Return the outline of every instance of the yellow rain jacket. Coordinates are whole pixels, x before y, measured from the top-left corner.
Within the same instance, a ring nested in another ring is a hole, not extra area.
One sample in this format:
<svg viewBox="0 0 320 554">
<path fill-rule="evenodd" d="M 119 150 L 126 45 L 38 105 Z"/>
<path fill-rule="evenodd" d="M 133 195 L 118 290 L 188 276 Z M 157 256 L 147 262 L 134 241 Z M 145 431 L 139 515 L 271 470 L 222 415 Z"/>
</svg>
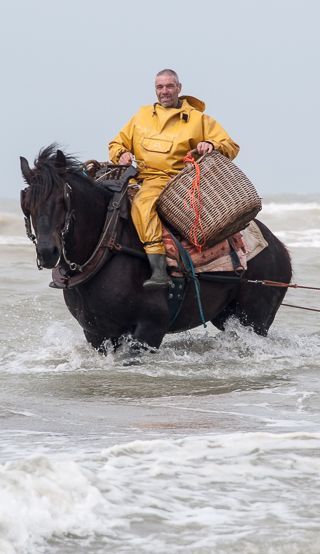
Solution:
<svg viewBox="0 0 320 554">
<path fill-rule="evenodd" d="M 239 146 L 235 143 L 217 121 L 204 113 L 205 105 L 202 101 L 190 96 L 182 96 L 179 100 L 182 107 L 174 108 L 166 108 L 157 103 L 153 105 L 143 106 L 131 119 L 109 145 L 109 158 L 114 163 L 118 163 L 121 154 L 128 151 L 135 155 L 139 169 L 139 178 L 143 180 L 142 187 L 135 197 L 132 206 L 132 217 L 140 239 L 144 243 L 146 252 L 163 254 L 165 250 L 162 242 L 162 232 L 161 223 L 156 211 L 156 202 L 160 194 L 170 177 L 180 172 L 184 167 L 183 157 L 191 150 L 195 148 L 199 142 L 206 141 L 212 143 L 214 149 L 233 160 L 239 151 Z"/>
</svg>

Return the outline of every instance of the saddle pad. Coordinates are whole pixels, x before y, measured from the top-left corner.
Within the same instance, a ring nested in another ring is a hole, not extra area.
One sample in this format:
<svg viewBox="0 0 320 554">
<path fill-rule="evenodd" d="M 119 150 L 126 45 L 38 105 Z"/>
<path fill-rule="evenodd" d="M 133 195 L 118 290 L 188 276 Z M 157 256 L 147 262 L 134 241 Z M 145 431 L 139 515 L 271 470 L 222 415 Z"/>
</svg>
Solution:
<svg viewBox="0 0 320 554">
<path fill-rule="evenodd" d="M 180 242 L 190 255 L 195 268 L 195 273 L 222 271 L 233 271 L 236 269 L 247 269 L 247 262 L 253 258 L 269 245 L 264 238 L 259 228 L 255 222 L 251 221 L 247 227 L 242 231 L 237 233 L 217 244 L 200 252 L 185 239 Z M 179 267 L 181 263 L 178 250 L 170 234 L 164 226 L 163 231 L 163 239 L 166 250 L 167 264 L 174 271 L 174 275 L 180 275 Z M 240 264 L 238 268 L 234 267 L 231 255 L 232 249 L 236 252 L 238 256 Z"/>
</svg>

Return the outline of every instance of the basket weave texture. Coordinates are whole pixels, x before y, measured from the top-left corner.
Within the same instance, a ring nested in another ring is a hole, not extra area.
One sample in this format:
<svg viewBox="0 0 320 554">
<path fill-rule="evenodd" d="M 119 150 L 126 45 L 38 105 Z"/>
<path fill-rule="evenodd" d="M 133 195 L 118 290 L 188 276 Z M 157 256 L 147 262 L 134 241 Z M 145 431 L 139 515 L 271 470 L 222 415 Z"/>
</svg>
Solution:
<svg viewBox="0 0 320 554">
<path fill-rule="evenodd" d="M 201 226 L 196 229 L 197 243 L 207 246 L 212 246 L 246 227 L 249 222 L 254 218 L 261 209 L 261 200 L 254 186 L 240 169 L 230 160 L 215 150 L 199 160 L 200 172 L 200 191 L 201 199 L 200 210 Z M 186 167 L 177 175 L 170 180 L 158 199 L 157 210 L 163 220 L 177 230 L 182 237 L 195 244 L 190 235 L 190 231 L 195 221 L 195 212 L 190 206 L 190 198 L 189 194 L 195 175 L 195 169 L 193 165 L 188 163 Z"/>
</svg>

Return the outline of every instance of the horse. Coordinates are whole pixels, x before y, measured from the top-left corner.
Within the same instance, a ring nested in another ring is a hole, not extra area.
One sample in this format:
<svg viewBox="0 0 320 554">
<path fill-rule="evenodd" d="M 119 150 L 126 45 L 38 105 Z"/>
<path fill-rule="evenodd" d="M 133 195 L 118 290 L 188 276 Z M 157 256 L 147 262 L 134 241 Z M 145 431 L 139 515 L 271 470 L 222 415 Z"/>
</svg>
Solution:
<svg viewBox="0 0 320 554">
<path fill-rule="evenodd" d="M 266 336 L 285 295 L 287 289 L 282 287 L 261 287 L 249 284 L 248 280 L 266 279 L 290 284 L 292 273 L 290 257 L 286 248 L 262 222 L 255 220 L 269 246 L 247 263 L 246 279 L 233 277 L 233 272 L 221 272 L 214 281 L 196 279 L 200 283 L 197 296 L 191 279 L 186 281 L 183 301 L 174 319 L 170 315 L 167 289 L 146 290 L 142 284 L 150 275 L 150 268 L 130 215 L 129 200 L 114 183 L 113 189 L 100 184 L 83 171 L 83 165 L 75 158 L 65 153 L 53 144 L 41 150 L 32 170 L 26 158 L 20 157 L 21 172 L 27 186 L 21 193 L 21 206 L 24 214 L 28 235 L 36 245 L 38 267 L 58 271 L 62 279 L 63 294 L 67 308 L 83 329 L 87 341 L 97 350 L 105 352 L 110 344 L 115 350 L 120 344 L 124 337 L 130 337 L 131 344 L 157 350 L 166 334 L 180 332 L 192 329 L 204 322 L 211 322 L 218 330 L 224 330 L 229 317 L 236 317 L 242 325 L 249 326 L 259 335 Z M 94 267 L 88 276 L 85 271 L 91 263 Z M 94 260 L 98 252 L 98 263 Z M 127 180 L 133 175 L 128 172 Z M 118 195 L 115 202 L 115 190 Z"/>
</svg>

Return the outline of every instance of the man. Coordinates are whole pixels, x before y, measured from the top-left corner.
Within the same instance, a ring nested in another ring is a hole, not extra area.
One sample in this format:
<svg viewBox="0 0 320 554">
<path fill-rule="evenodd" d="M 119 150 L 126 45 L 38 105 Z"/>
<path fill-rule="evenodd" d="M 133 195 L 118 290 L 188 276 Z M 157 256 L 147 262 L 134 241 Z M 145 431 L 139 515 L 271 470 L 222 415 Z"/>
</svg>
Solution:
<svg viewBox="0 0 320 554">
<path fill-rule="evenodd" d="M 180 172 L 184 166 L 183 158 L 191 150 L 196 148 L 200 156 L 215 149 L 232 160 L 240 150 L 219 123 L 204 113 L 205 103 L 191 96 L 179 96 L 182 87 L 176 72 L 170 69 L 165 69 L 156 74 L 155 88 L 158 101 L 153 105 L 143 106 L 131 119 L 109 145 L 110 160 L 114 163 L 127 164 L 135 157 L 139 167 L 139 177 L 143 182 L 132 203 L 132 218 L 137 232 L 147 254 L 152 271 L 151 277 L 144 284 L 145 288 L 167 287 L 169 280 L 166 270 L 165 248 L 162 239 L 162 226 L 156 210 L 157 199 L 171 177 Z"/>
</svg>

